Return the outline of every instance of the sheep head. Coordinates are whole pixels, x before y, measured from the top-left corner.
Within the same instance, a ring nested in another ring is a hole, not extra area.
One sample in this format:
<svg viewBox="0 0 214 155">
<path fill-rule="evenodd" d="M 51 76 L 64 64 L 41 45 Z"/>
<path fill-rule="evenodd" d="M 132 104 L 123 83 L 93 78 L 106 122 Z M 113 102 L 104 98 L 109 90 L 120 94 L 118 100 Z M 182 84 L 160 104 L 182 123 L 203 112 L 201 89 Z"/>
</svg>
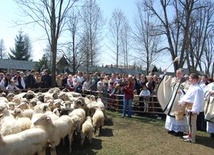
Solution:
<svg viewBox="0 0 214 155">
<path fill-rule="evenodd" d="M 59 98 L 63 100 L 64 101 L 68 101 L 69 99 L 68 95 L 65 93 L 61 93 L 59 96 Z"/>
<path fill-rule="evenodd" d="M 7 101 L 12 101 L 12 100 L 15 95 L 14 93 L 7 93 L 9 94 L 5 97 L 9 100 Z"/>
<path fill-rule="evenodd" d="M 14 110 L 15 108 L 15 103 L 13 102 L 8 102 L 8 105 L 10 110 Z"/>
<path fill-rule="evenodd" d="M 17 108 L 24 109 L 29 109 L 29 104 L 26 102 L 21 102 L 17 107 Z"/>
<path fill-rule="evenodd" d="M 41 118 L 40 116 L 34 123 L 33 121 L 34 126 L 37 126 L 46 127 L 46 126 L 51 124 L 52 126 L 53 123 L 50 116 L 49 116 L 45 114 L 43 114 L 42 116 L 41 114 Z"/>
<path fill-rule="evenodd" d="M 8 105 L 6 103 L 2 102 L 0 102 L 0 117 L 4 116 L 4 115 L 9 113 L 8 109 Z"/>
<path fill-rule="evenodd" d="M 20 108 L 16 108 L 14 111 L 14 115 L 15 117 L 20 116 L 22 116 L 22 110 Z"/>
</svg>

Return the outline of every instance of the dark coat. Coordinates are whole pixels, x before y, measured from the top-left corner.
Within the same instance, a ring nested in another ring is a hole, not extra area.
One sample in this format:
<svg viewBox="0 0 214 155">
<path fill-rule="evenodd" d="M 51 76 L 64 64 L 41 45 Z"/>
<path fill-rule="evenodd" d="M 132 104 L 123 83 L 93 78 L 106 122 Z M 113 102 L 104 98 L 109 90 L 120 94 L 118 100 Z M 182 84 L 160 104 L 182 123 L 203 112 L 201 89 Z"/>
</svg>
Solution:
<svg viewBox="0 0 214 155">
<path fill-rule="evenodd" d="M 44 76 L 43 74 L 41 80 L 42 84 L 42 88 L 51 88 L 51 84 L 52 86 L 51 81 L 51 76 L 49 74 L 45 74 Z"/>
<path fill-rule="evenodd" d="M 26 85 L 26 89 L 31 88 L 35 88 L 35 85 L 36 81 L 34 75 L 30 74 L 26 77 L 26 82 L 25 80 Z"/>
</svg>

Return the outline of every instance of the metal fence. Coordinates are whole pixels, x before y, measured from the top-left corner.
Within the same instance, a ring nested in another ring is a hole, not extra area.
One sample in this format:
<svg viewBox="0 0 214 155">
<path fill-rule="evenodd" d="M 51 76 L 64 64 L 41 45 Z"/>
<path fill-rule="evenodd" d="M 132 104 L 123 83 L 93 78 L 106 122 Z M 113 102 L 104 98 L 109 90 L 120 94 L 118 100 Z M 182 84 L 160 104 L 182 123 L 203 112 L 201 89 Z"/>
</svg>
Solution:
<svg viewBox="0 0 214 155">
<path fill-rule="evenodd" d="M 152 95 L 147 97 L 148 98 L 142 97 L 137 96 L 139 95 L 135 95 L 134 98 L 132 106 L 132 110 L 133 114 L 139 115 L 154 116 L 156 117 L 159 116 L 162 118 L 165 118 L 165 114 L 164 114 L 162 109 L 159 103 L 156 95 Z M 82 93 L 82 96 L 90 95 L 94 95 L 97 97 L 101 97 L 107 109 L 113 111 L 122 112 L 123 104 L 123 94 L 115 94 L 111 96 L 110 95 L 109 93 L 105 93 L 96 91 L 88 91 L 84 93 Z M 44 92 L 48 91 L 48 89 L 40 88 L 38 89 L 33 89 L 34 92 Z M 26 89 L 15 91 L 16 95 L 17 94 L 21 92 L 25 92 L 29 91 Z M 62 91 L 62 88 L 61 89 Z"/>
<path fill-rule="evenodd" d="M 146 97 L 140 97 L 137 95 L 135 95 L 132 105 L 132 110 L 133 114 L 140 115 L 155 116 L 155 117 L 159 116 L 164 119 L 165 115 L 159 103 L 156 95 L 152 95 L 145 98 Z M 93 92 L 87 92 L 87 94 L 93 94 L 93 95 L 101 97 L 107 109 L 113 111 L 122 112 L 123 104 L 123 95 L 121 94 L 115 94 L 111 96 L 110 95 L 109 93 Z M 86 95 L 85 93 L 84 95 Z"/>
</svg>

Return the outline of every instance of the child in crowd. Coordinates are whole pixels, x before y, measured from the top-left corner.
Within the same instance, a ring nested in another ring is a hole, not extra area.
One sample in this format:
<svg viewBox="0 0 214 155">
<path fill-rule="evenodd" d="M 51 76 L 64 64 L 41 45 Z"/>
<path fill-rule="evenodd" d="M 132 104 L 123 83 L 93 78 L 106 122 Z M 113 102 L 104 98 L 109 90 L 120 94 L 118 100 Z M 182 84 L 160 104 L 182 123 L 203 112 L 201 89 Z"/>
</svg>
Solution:
<svg viewBox="0 0 214 155">
<path fill-rule="evenodd" d="M 6 86 L 6 91 L 9 93 L 13 93 L 16 91 L 14 90 L 18 90 L 20 89 L 16 86 L 14 81 L 12 80 L 10 80 L 10 81 L 7 87 Z"/>
<path fill-rule="evenodd" d="M 149 102 L 148 104 L 149 97 L 151 94 L 151 93 L 145 84 L 144 86 L 143 84 L 142 88 L 143 88 L 140 93 L 139 96 L 142 97 L 143 97 L 144 105 L 144 112 L 148 112 L 149 110 Z"/>
<path fill-rule="evenodd" d="M 139 105 L 139 96 L 136 89 L 133 91 L 133 94 L 134 96 L 132 104 L 135 106 Z"/>
</svg>

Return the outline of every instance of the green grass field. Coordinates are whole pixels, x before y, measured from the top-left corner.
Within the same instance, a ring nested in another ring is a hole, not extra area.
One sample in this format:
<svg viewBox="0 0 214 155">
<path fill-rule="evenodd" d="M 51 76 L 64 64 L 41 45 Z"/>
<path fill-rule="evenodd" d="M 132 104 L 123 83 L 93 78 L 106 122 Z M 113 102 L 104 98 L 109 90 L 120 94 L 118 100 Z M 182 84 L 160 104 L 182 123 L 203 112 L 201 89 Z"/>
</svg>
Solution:
<svg viewBox="0 0 214 155">
<path fill-rule="evenodd" d="M 214 155 L 214 139 L 210 138 L 208 133 L 197 131 L 196 144 L 184 142 L 180 137 L 176 137 L 167 133 L 166 129 L 164 127 L 164 120 L 160 120 L 152 118 L 134 116 L 131 118 L 121 118 L 121 113 L 115 112 L 107 111 L 107 113 L 109 120 L 103 128 L 100 136 L 93 138 L 92 144 L 88 144 L 88 141 L 85 142 L 84 146 L 80 147 L 78 138 L 75 138 L 73 146 L 73 150 L 72 155 L 163 155 L 210 155 Z M 68 155 L 67 147 L 61 144 L 57 149 L 58 155 Z"/>
</svg>

